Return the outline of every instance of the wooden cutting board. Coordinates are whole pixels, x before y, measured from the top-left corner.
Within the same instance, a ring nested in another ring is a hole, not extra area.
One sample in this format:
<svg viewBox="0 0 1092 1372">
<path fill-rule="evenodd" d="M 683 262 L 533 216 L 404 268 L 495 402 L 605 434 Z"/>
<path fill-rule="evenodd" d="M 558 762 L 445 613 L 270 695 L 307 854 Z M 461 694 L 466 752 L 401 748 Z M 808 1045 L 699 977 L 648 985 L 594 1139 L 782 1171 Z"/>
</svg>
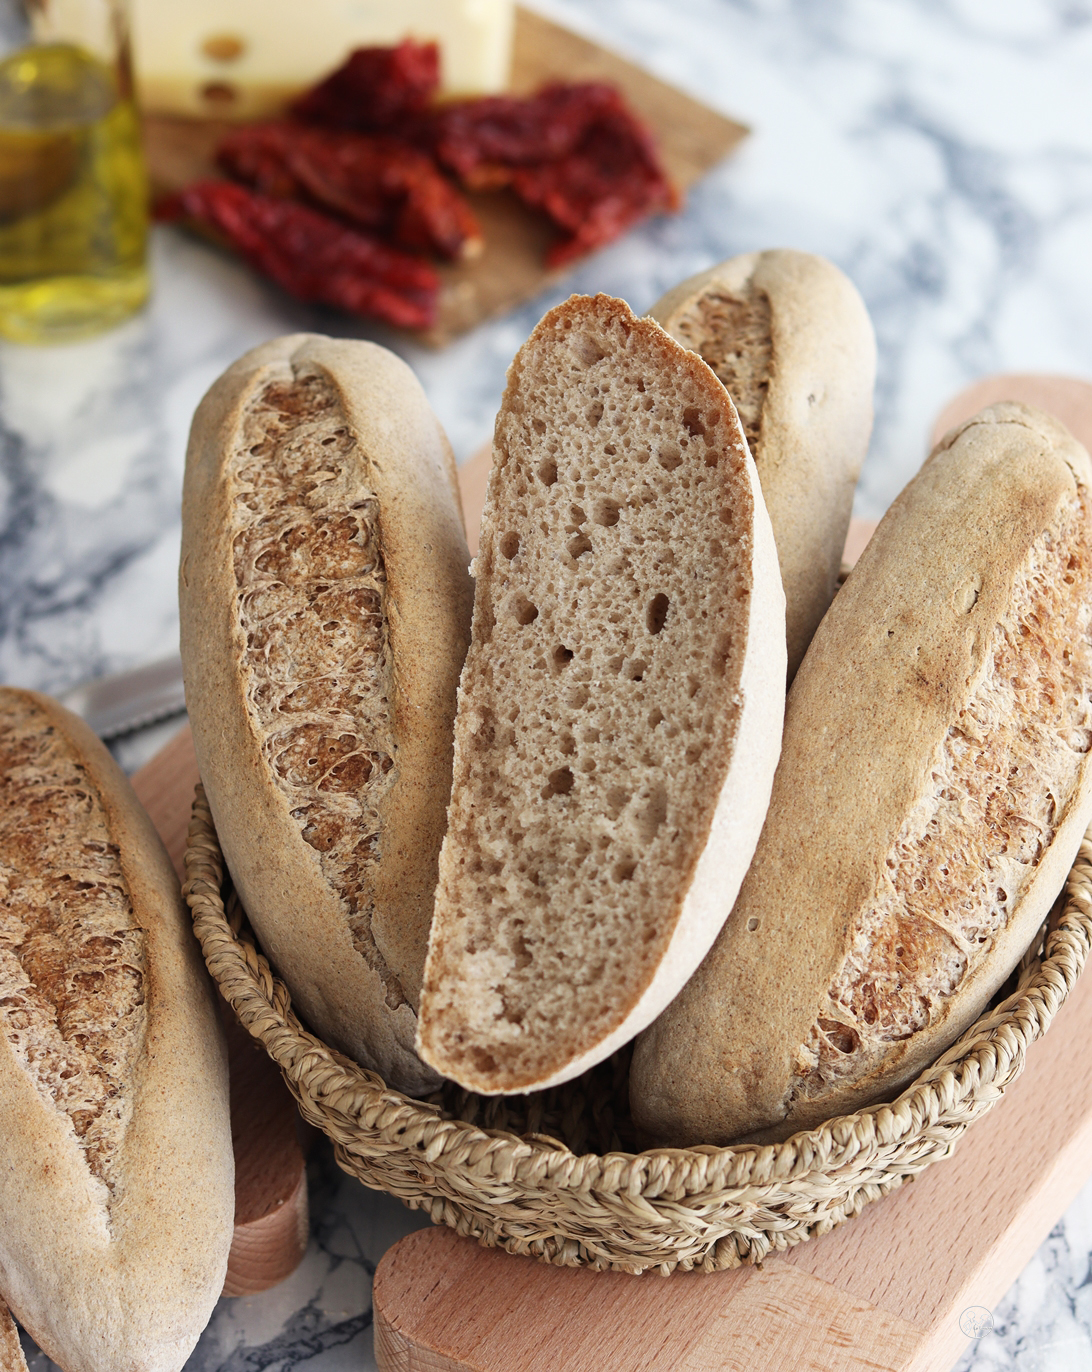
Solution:
<svg viewBox="0 0 1092 1372">
<path fill-rule="evenodd" d="M 1047 1035 L 1029 1051 L 1026 1071 L 992 1112 L 969 1129 L 951 1158 L 834 1231 L 754 1267 L 713 1275 L 678 1273 L 668 1278 L 558 1269 L 481 1247 L 442 1228 L 414 1232 L 390 1249 L 378 1266 L 373 1291 L 376 1360 L 381 1372 L 746 1372 L 947 1372 L 975 1333 L 989 1328 L 989 1311 L 1013 1282 L 1092 1172 L 1092 968 L 1088 969 Z M 1015 399 L 1053 410 L 1092 449 L 1092 384 L 1065 378 L 1014 376 L 986 379 L 954 399 L 937 421 L 939 433 L 999 399 Z M 847 560 L 853 562 L 875 526 L 856 521 L 847 541 Z M 463 470 L 472 490 L 484 490 L 488 452 Z"/>
<path fill-rule="evenodd" d="M 622 58 L 532 12 L 517 7 L 514 41 L 511 91 L 527 95 L 549 81 L 603 80 L 615 83 L 657 137 L 668 173 L 683 192 L 727 155 L 748 132 L 745 126 L 725 117 Z M 432 346 L 441 346 L 485 320 L 506 311 L 539 293 L 565 273 L 547 270 L 542 258 L 555 233 L 546 221 L 505 192 L 469 196 L 483 228 L 486 250 L 471 263 L 438 265 L 442 286 L 437 324 L 413 337 Z M 150 115 L 145 118 L 145 146 L 154 194 L 163 195 L 202 177 L 219 175 L 212 157 L 217 143 L 231 125 L 225 122 Z"/>
</svg>

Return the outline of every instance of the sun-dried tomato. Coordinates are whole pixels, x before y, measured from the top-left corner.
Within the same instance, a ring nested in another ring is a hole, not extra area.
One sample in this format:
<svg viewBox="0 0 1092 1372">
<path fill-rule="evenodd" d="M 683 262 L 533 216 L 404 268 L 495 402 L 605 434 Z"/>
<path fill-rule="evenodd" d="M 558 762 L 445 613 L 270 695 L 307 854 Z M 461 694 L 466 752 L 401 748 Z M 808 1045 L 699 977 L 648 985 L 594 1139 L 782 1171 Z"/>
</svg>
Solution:
<svg viewBox="0 0 1092 1372">
<path fill-rule="evenodd" d="M 670 211 L 679 207 L 679 195 L 663 170 L 650 136 L 623 105 L 600 115 L 570 153 L 555 161 L 517 168 L 512 175 L 511 188 L 530 206 L 542 209 L 566 235 L 547 251 L 547 265 L 557 267 L 619 238 L 627 229 L 656 211 Z"/>
<path fill-rule="evenodd" d="M 342 129 L 365 131 L 397 131 L 405 135 L 415 117 L 425 111 L 439 85 L 439 48 L 435 42 L 420 44 L 409 38 L 394 47 L 369 47 L 354 50 L 341 67 L 297 99 L 291 107 L 291 113 L 304 122 Z"/>
<path fill-rule="evenodd" d="M 433 267 L 312 209 L 289 200 L 256 194 L 243 186 L 224 181 L 205 181 L 189 186 L 157 207 L 159 218 L 189 220 L 205 227 L 236 249 L 249 263 L 301 300 L 323 303 L 408 328 L 426 328 L 435 321 L 439 281 Z"/>
<path fill-rule="evenodd" d="M 621 98 L 614 87 L 601 83 L 560 84 L 555 82 L 529 97 L 491 96 L 457 102 L 438 110 L 433 121 L 432 140 L 437 159 L 473 188 L 509 183 L 513 167 L 554 161 L 572 152 L 598 117 L 621 106 Z"/>
<path fill-rule="evenodd" d="M 264 194 L 304 200 L 409 249 L 454 259 L 475 257 L 482 249 L 481 231 L 467 202 L 427 155 L 394 138 L 317 129 L 281 122 L 242 127 L 227 137 L 217 148 L 217 161 L 227 173 Z"/>
<path fill-rule="evenodd" d="M 438 112 L 434 125 L 434 146 L 438 159 L 472 187 L 508 185 L 529 205 L 543 210 L 566 235 L 547 254 L 547 264 L 556 267 L 613 240 L 635 223 L 655 211 L 677 209 L 680 198 L 661 165 L 653 139 L 613 87 L 598 82 L 575 85 L 551 85 L 530 98 L 492 97 L 460 103 Z"/>
</svg>

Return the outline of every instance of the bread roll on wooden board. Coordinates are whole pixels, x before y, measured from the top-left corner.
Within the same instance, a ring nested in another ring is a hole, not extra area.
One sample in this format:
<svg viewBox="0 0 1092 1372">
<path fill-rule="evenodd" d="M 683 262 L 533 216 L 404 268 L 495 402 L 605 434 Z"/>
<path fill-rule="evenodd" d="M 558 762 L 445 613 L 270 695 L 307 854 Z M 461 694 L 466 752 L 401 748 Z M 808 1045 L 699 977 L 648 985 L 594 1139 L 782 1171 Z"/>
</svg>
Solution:
<svg viewBox="0 0 1092 1372">
<path fill-rule="evenodd" d="M 0 1095 L 4 1121 L 0 1145 L 0 1289 L 21 1325 L 65 1372 L 179 1372 L 222 1291 L 232 1230 L 234 1199 L 226 1056 L 212 990 L 166 852 L 125 777 L 88 726 L 46 697 L 7 688 L 0 690 L 0 858 L 3 870 L 0 955 Z"/>
<path fill-rule="evenodd" d="M 665 294 L 649 312 L 678 341 L 701 356 L 729 390 L 743 423 L 773 528 L 785 594 L 789 682 L 793 679 L 810 641 L 834 595 L 857 481 L 870 438 L 876 362 L 876 340 L 865 305 L 853 284 L 830 262 L 813 254 L 777 249 L 734 257 L 692 277 Z"/>
<path fill-rule="evenodd" d="M 998 405 L 949 434 L 888 512 L 817 633 L 789 696 L 784 746 L 764 832 L 732 915 L 704 964 L 637 1046 L 630 1081 L 634 1117 L 650 1137 L 675 1143 L 724 1143 L 746 1137 L 781 1137 L 896 1093 L 976 1019 L 1029 944 L 1059 890 L 1092 814 L 1092 641 L 1092 536 L 1089 456 L 1055 419 L 1020 405 Z"/>
<path fill-rule="evenodd" d="M 227 864 L 255 930 L 307 1023 L 328 1042 L 410 1093 L 428 1092 L 438 1080 L 414 1055 L 415 1017 L 449 790 L 455 690 L 469 634 L 473 590 L 451 451 L 413 373 L 394 355 L 372 344 L 301 335 L 269 343 L 243 357 L 209 390 L 193 421 L 184 489 L 180 590 L 182 651 L 195 748 Z"/>
<path fill-rule="evenodd" d="M 574 297 L 545 316 L 513 362 L 496 428 L 494 461 L 476 566 L 474 637 L 461 680 L 453 785 L 421 1006 L 419 1049 L 429 1063 L 467 1089 L 493 1094 L 547 1087 L 577 1076 L 633 1036 L 670 999 L 709 947 L 735 896 L 761 827 L 780 738 L 785 668 L 783 605 L 773 537 L 738 417 L 727 392 L 701 360 L 617 299 Z"/>
<path fill-rule="evenodd" d="M 236 1296 L 261 1292 L 287 1278 L 303 1258 L 310 1230 L 304 1149 L 300 1136 L 305 1130 L 297 1105 L 274 1062 L 235 1018 L 229 1006 L 217 996 L 228 1048 L 232 1143 L 235 1162 L 235 1201 L 234 1226 L 223 1295 Z M 185 879 L 183 859 L 198 773 L 190 728 L 186 724 L 132 779 L 134 791 L 152 819 L 180 879 Z"/>
</svg>

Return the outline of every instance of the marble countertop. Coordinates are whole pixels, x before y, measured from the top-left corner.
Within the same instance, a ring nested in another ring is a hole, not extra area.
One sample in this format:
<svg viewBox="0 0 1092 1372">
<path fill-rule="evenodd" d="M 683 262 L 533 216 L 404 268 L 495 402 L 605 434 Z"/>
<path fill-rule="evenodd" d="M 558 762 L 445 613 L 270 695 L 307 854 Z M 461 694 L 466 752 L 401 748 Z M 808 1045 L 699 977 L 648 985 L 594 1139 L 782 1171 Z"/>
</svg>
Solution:
<svg viewBox="0 0 1092 1372">
<path fill-rule="evenodd" d="M 681 216 L 652 223 L 579 266 L 559 287 L 435 354 L 332 314 L 295 304 L 228 258 L 168 228 L 154 234 L 155 294 L 148 311 L 112 334 L 81 344 L 39 350 L 0 345 L 0 680 L 51 691 L 166 655 L 177 647 L 175 582 L 183 453 L 190 416 L 205 387 L 240 353 L 271 336 L 300 329 L 367 336 L 395 347 L 416 370 L 462 461 L 489 436 L 507 364 L 543 310 L 572 290 L 621 294 L 639 313 L 682 277 L 739 251 L 788 245 L 830 256 L 855 280 L 872 312 L 880 345 L 876 424 L 855 513 L 876 518 L 919 466 L 934 415 L 953 393 L 981 374 L 1040 370 L 1092 378 L 1092 5 L 1088 0 L 851 0 L 535 0 L 536 7 L 645 64 L 663 78 L 753 126 L 753 137 L 693 191 Z M 188 1366 L 196 1372 L 305 1368 L 310 1372 L 371 1368 L 370 1277 L 384 1248 L 422 1221 L 342 1175 L 322 1148 L 312 1163 L 313 1240 L 304 1264 L 290 1280 L 263 1296 L 222 1301 Z M 1092 1366 L 1092 1186 L 1085 1188 L 993 1314 L 994 1330 L 967 1346 L 960 1372 L 1055 1372 Z M 32 1372 L 53 1366 L 31 1349 Z"/>
</svg>

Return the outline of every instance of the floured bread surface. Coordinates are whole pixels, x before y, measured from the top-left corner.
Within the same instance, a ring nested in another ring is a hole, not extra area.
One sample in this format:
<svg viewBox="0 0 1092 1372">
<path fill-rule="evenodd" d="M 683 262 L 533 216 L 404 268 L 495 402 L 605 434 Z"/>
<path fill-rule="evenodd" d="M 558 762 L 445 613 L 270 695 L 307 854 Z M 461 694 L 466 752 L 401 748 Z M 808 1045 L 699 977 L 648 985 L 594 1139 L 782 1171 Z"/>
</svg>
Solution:
<svg viewBox="0 0 1092 1372">
<path fill-rule="evenodd" d="M 882 865 L 879 889 L 851 922 L 847 954 L 799 1051 L 791 1095 L 802 1103 L 874 1070 L 891 1047 L 938 1019 L 944 1002 L 964 985 L 970 965 L 988 957 L 1024 896 L 1078 790 L 1092 742 L 1092 557 L 1089 491 L 1082 487 L 1061 511 L 1057 525 L 1039 538 L 1015 576 L 1010 607 L 993 631 L 985 671 L 938 748 L 928 774 L 931 785 L 908 816 Z"/>
<path fill-rule="evenodd" d="M 1027 407 L 1009 404 L 989 408 L 947 438 L 895 502 L 825 618 L 788 697 L 784 746 L 763 835 L 732 915 L 697 974 L 637 1044 L 630 1078 L 634 1118 L 658 1142 L 715 1142 L 782 1137 L 896 1094 L 974 1022 L 1032 941 L 1065 879 L 1092 814 L 1092 471 L 1087 454 L 1057 421 Z"/>
<path fill-rule="evenodd" d="M 323 875 L 343 901 L 354 948 L 382 978 L 389 1007 L 395 1009 L 404 999 L 399 981 L 383 960 L 372 933 L 372 870 L 379 859 L 380 811 L 396 779 L 392 717 L 392 665 L 388 632 L 386 576 L 379 541 L 379 503 L 360 478 L 368 464 L 347 424 L 336 390 L 328 376 L 300 367 L 290 379 L 272 380 L 258 389 L 246 407 L 227 471 L 233 487 L 233 558 L 239 621 L 247 645 L 240 675 L 262 753 L 305 841 L 318 855 Z"/>
<path fill-rule="evenodd" d="M 601 297 L 571 300 L 546 316 L 514 361 L 496 429 L 493 467 L 477 565 L 473 637 L 460 688 L 454 780 L 421 1010 L 420 1051 L 437 1069 L 477 1091 L 520 1090 L 580 1070 L 605 1053 L 656 977 L 672 942 L 739 738 L 745 701 L 741 684 L 752 633 L 756 509 L 749 456 L 734 408 L 707 368 L 620 302 Z M 782 652 L 779 604 L 763 629 Z"/>
<path fill-rule="evenodd" d="M 145 1045 L 145 948 L 100 797 L 75 749 L 28 697 L 5 692 L 0 699 L 0 1021 L 11 1052 L 49 1108 L 67 1115 L 87 1165 L 109 1202 L 117 1179 L 121 1147 L 132 1112 L 135 1068 Z"/>
</svg>

